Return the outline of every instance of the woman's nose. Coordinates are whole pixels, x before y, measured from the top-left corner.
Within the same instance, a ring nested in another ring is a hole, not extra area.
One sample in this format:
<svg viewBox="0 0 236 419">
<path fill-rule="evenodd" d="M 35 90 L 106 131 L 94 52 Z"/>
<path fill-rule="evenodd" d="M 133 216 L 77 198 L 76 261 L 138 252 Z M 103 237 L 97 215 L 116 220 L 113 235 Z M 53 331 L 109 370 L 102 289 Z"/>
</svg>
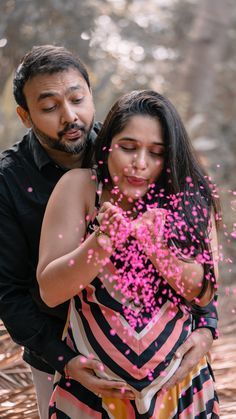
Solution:
<svg viewBox="0 0 236 419">
<path fill-rule="evenodd" d="M 133 167 L 137 168 L 135 169 L 143 170 L 147 168 L 147 159 L 146 152 L 144 151 L 140 151 L 134 155 L 133 163 Z"/>
</svg>

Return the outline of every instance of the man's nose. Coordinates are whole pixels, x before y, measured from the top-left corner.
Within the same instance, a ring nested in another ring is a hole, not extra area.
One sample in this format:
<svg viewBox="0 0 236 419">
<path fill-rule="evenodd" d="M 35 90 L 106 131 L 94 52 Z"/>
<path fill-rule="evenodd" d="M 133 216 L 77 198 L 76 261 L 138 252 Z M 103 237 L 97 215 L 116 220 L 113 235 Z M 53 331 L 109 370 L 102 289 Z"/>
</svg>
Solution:
<svg viewBox="0 0 236 419">
<path fill-rule="evenodd" d="M 61 117 L 61 122 L 63 125 L 65 124 L 74 122 L 78 120 L 78 116 L 73 107 L 69 104 L 65 104 L 63 107 Z"/>
</svg>

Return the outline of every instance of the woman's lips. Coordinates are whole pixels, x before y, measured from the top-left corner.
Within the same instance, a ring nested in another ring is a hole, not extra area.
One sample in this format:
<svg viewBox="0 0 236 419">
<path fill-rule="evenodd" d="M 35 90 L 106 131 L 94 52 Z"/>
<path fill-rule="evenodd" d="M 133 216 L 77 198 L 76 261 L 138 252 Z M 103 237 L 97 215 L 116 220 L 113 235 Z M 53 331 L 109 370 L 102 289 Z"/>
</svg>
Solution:
<svg viewBox="0 0 236 419">
<path fill-rule="evenodd" d="M 134 186 L 142 186 L 147 185 L 148 180 L 143 178 L 132 176 L 127 176 L 126 178 L 129 184 L 133 185 Z"/>
</svg>

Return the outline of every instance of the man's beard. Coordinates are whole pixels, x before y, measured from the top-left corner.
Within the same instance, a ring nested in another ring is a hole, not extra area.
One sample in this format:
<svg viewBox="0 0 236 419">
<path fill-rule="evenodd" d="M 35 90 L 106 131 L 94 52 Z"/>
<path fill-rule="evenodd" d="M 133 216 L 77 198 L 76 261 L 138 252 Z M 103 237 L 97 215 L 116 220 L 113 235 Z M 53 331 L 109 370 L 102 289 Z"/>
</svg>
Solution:
<svg viewBox="0 0 236 419">
<path fill-rule="evenodd" d="M 79 125 L 75 123 L 68 123 L 65 127 L 63 131 L 58 132 L 58 138 L 54 138 L 49 136 L 37 128 L 31 119 L 32 128 L 36 136 L 41 143 L 51 149 L 61 151 L 70 154 L 79 154 L 85 150 L 89 142 L 89 136 L 94 123 L 93 119 L 92 122 L 88 129 L 83 126 Z M 82 137 L 77 140 L 64 142 L 62 140 L 64 135 L 67 131 L 72 129 L 76 129 L 82 131 L 83 134 Z"/>
</svg>

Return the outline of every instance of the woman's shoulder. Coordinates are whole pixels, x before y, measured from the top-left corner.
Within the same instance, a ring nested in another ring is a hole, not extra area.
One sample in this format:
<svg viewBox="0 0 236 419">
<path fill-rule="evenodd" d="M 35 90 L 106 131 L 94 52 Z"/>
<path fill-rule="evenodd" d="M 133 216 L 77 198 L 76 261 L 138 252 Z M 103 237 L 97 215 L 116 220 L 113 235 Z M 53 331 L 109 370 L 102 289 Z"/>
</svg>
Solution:
<svg viewBox="0 0 236 419">
<path fill-rule="evenodd" d="M 90 207 L 90 201 L 93 202 L 96 191 L 96 177 L 91 169 L 78 168 L 72 169 L 65 173 L 57 183 L 49 200 L 49 203 L 56 202 L 64 207 L 66 205 L 75 207 L 78 205 L 85 205 L 86 209 Z"/>
<path fill-rule="evenodd" d="M 90 168 L 75 168 L 67 171 L 63 176 L 64 179 L 70 180 L 78 178 L 82 178 L 85 180 L 87 179 L 88 181 L 94 179 L 94 170 Z"/>
<path fill-rule="evenodd" d="M 94 188 L 96 185 L 96 176 L 93 170 L 92 169 L 84 168 L 76 168 L 70 170 L 63 175 L 58 184 L 58 187 L 65 189 L 69 187 L 69 189 L 75 188 L 78 190 L 84 190 L 85 193 L 87 187 L 90 188 Z"/>
<path fill-rule="evenodd" d="M 65 214 L 76 214 L 85 211 L 88 215 L 93 210 L 94 206 L 96 190 L 96 178 L 93 173 L 92 169 L 85 169 L 79 168 L 77 169 L 72 169 L 65 173 L 58 182 L 55 187 L 49 199 L 48 208 L 53 208 L 53 212 L 57 211 L 59 213 L 63 212 Z"/>
</svg>

